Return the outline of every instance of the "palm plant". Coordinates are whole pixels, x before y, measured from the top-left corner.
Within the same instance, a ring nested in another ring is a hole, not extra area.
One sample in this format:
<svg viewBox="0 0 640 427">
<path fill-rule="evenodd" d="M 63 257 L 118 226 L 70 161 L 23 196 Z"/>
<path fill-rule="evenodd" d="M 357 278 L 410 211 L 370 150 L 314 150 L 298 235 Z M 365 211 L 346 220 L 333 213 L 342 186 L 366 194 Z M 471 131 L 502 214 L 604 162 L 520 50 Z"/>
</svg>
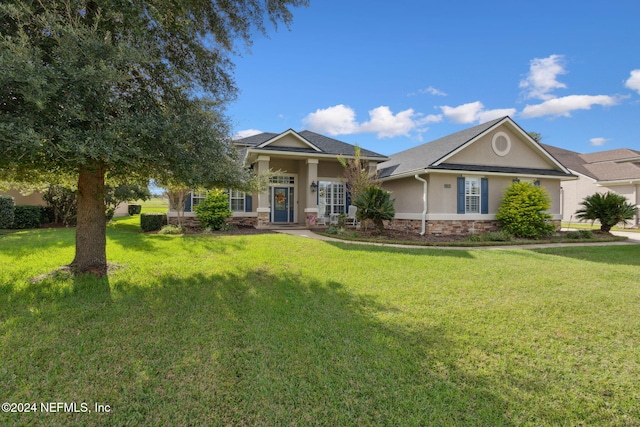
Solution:
<svg viewBox="0 0 640 427">
<path fill-rule="evenodd" d="M 624 196 L 611 192 L 605 193 L 597 193 L 587 197 L 581 202 L 582 208 L 576 211 L 576 217 L 581 221 L 593 221 L 598 220 L 601 225 L 601 231 L 605 232 L 609 232 L 613 226 L 621 222 L 633 219 L 634 215 L 638 215 L 638 207 L 628 202 Z"/>
<path fill-rule="evenodd" d="M 374 185 L 373 185 L 354 195 L 353 204 L 358 207 L 357 216 L 360 221 L 371 220 L 379 232 L 384 231 L 384 220 L 392 220 L 395 215 L 395 210 L 394 205 L 395 199 L 390 199 L 390 193 Z"/>
</svg>

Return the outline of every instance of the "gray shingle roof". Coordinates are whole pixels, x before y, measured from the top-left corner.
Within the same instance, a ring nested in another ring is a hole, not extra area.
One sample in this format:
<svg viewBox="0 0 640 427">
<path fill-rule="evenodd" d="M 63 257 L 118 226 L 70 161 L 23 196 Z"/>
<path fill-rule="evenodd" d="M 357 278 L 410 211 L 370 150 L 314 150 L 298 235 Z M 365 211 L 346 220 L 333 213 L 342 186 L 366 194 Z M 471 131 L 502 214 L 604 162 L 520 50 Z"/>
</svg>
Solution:
<svg viewBox="0 0 640 427">
<path fill-rule="evenodd" d="M 600 181 L 612 181 L 630 179 L 640 179 L 640 164 L 637 162 L 623 162 L 627 159 L 632 159 L 640 157 L 640 152 L 633 150 L 624 148 L 586 154 L 582 154 L 552 146 L 544 145 L 544 148 L 568 168 L 574 171 Z"/>
<path fill-rule="evenodd" d="M 383 178 L 419 170 L 428 167 L 440 159 L 476 137 L 490 129 L 506 117 L 504 117 L 469 128 L 464 130 L 404 151 L 390 156 L 390 160 L 379 164 L 378 169 L 380 177 Z"/>
<path fill-rule="evenodd" d="M 295 132 L 320 150 L 324 154 L 351 156 L 354 155 L 355 146 L 308 130 Z M 263 133 L 244 138 L 233 141 L 235 144 L 250 147 L 248 148 L 256 147 L 282 134 L 272 133 Z M 260 150 L 271 151 L 284 151 L 316 154 L 319 153 L 311 148 L 297 148 L 276 146 L 272 147 L 268 146 L 260 148 Z M 388 157 L 381 154 L 361 148 L 361 153 L 362 157 L 386 159 Z"/>
</svg>

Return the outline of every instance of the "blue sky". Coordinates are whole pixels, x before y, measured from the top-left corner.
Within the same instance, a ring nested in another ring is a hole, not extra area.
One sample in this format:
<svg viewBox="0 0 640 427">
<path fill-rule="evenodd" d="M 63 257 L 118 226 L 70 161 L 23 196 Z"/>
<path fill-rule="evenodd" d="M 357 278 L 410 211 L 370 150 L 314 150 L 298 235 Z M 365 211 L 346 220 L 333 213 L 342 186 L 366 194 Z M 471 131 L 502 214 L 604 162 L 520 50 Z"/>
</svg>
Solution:
<svg viewBox="0 0 640 427">
<path fill-rule="evenodd" d="M 269 37 L 256 36 L 250 51 L 233 58 L 239 97 L 227 110 L 237 135 L 246 136 L 259 131 L 282 132 L 290 128 L 299 131 L 307 129 L 384 154 L 391 154 L 507 114 L 526 130 L 540 133 L 545 143 L 584 153 L 624 147 L 640 150 L 640 0 L 620 0 L 454 1 L 402 0 L 395 2 L 372 0 L 311 0 L 309 8 L 295 9 L 292 27 L 269 31 Z"/>
</svg>

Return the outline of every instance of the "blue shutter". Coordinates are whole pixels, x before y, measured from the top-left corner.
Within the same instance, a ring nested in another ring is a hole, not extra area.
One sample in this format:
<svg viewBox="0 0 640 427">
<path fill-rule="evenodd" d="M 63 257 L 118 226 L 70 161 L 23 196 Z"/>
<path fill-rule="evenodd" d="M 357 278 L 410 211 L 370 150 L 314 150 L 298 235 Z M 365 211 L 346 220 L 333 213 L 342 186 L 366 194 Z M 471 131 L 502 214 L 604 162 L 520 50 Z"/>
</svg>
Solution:
<svg viewBox="0 0 640 427">
<path fill-rule="evenodd" d="M 350 186 L 347 182 L 347 184 L 345 184 L 345 214 L 348 210 L 348 208 L 351 204 L 351 197 Z"/>
<path fill-rule="evenodd" d="M 465 214 L 465 177 L 457 177 L 457 214 Z"/>
<path fill-rule="evenodd" d="M 252 210 L 252 195 L 248 194 L 246 194 L 245 197 L 245 212 L 251 212 Z"/>
<path fill-rule="evenodd" d="M 190 192 L 187 196 L 186 198 L 184 212 L 191 212 L 192 210 L 192 192 Z"/>
<path fill-rule="evenodd" d="M 486 178 L 481 178 L 481 214 L 488 214 L 488 194 L 489 190 L 488 185 L 488 179 Z"/>
</svg>

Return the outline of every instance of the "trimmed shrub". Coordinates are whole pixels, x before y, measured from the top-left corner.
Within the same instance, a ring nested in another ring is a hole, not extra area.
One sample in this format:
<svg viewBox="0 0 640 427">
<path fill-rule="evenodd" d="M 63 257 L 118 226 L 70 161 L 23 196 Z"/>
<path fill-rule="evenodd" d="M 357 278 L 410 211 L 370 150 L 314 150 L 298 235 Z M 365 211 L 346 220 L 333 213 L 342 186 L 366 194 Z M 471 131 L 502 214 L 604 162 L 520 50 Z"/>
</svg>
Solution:
<svg viewBox="0 0 640 427">
<path fill-rule="evenodd" d="M 143 231 L 146 232 L 160 230 L 162 226 L 167 224 L 167 219 L 166 214 L 162 213 L 148 213 L 140 215 L 140 225 Z"/>
<path fill-rule="evenodd" d="M 555 230 L 555 226 L 548 222 L 552 217 L 548 214 L 544 212 L 551 207 L 551 201 L 549 196 L 545 189 L 528 182 L 514 182 L 506 189 L 499 209 L 497 213 L 496 218 L 503 230 L 516 237 L 531 238 L 536 238 L 549 235 Z"/>
<path fill-rule="evenodd" d="M 206 197 L 194 208 L 201 227 L 203 229 L 209 228 L 213 230 L 220 230 L 225 227 L 227 219 L 232 216 L 232 212 L 230 211 L 228 197 L 222 190 L 216 189 L 208 192 Z"/>
<path fill-rule="evenodd" d="M 130 216 L 140 214 L 141 212 L 142 206 L 138 204 L 129 204 L 128 207 L 128 213 Z"/>
<path fill-rule="evenodd" d="M 55 213 L 53 207 L 49 206 L 43 206 L 41 210 L 41 224 L 49 224 L 54 222 L 55 218 Z"/>
<path fill-rule="evenodd" d="M 32 206 L 25 205 L 21 206 L 14 206 L 14 220 L 12 228 L 17 229 L 26 229 L 39 228 L 41 224 L 42 210 L 42 206 Z"/>
<path fill-rule="evenodd" d="M 7 229 L 12 228 L 14 221 L 14 201 L 13 197 L 7 196 L 0 196 L 0 229 Z"/>
</svg>

